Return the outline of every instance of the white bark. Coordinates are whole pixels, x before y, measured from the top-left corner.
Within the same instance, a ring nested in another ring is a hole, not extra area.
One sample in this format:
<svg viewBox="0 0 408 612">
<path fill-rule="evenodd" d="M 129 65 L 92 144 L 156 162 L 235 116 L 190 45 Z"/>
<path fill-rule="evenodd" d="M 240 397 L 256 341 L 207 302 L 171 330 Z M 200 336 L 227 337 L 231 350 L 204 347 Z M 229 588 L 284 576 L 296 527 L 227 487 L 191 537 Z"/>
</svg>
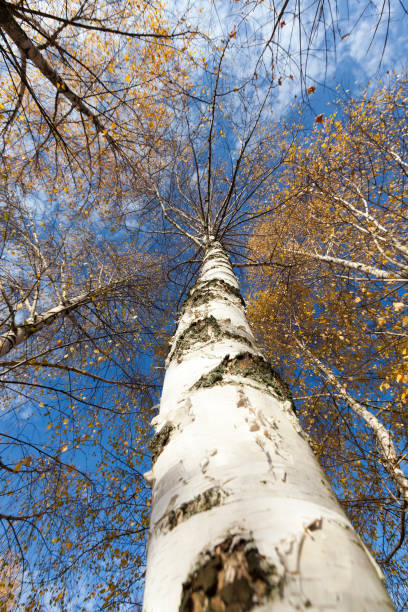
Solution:
<svg viewBox="0 0 408 612">
<path fill-rule="evenodd" d="M 27 339 L 57 319 L 65 316 L 70 312 L 90 299 L 84 295 L 69 301 L 65 304 L 60 304 L 34 317 L 32 321 L 28 321 L 22 324 L 14 325 L 16 326 L 0 336 L 0 357 L 2 357 L 11 351 L 11 350 L 27 341 Z"/>
<path fill-rule="evenodd" d="M 343 180 L 346 180 L 356 192 L 365 210 L 361 210 L 356 206 L 354 206 L 350 200 L 331 194 L 332 198 L 340 203 L 345 208 L 353 213 L 357 219 L 364 219 L 367 223 L 367 228 L 360 228 L 372 234 L 382 241 L 386 240 L 390 244 L 407 260 L 408 256 L 408 248 L 395 237 L 390 229 L 382 225 L 369 211 L 368 203 L 357 184 L 343 177 Z"/>
<path fill-rule="evenodd" d="M 227 257 L 219 244 L 213 243 L 207 250 L 200 276 L 187 301 L 169 355 L 159 415 L 154 421 L 157 433 L 152 445 L 156 461 L 146 477 L 153 482 L 152 508 L 144 605 L 144 612 L 233 611 L 340 610 L 346 612 L 392 610 L 393 606 L 384 588 L 381 574 L 341 509 L 293 413 L 291 401 L 283 396 L 283 389 L 261 357 L 247 322 L 237 289 L 238 284 Z"/>
</svg>

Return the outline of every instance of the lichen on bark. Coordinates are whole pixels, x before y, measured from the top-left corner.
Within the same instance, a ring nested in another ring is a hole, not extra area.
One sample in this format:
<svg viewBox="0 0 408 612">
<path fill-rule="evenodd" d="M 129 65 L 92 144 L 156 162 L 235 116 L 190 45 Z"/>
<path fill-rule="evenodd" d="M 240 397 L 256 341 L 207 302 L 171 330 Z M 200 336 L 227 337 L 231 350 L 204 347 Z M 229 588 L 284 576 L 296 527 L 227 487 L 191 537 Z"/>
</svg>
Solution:
<svg viewBox="0 0 408 612">
<path fill-rule="evenodd" d="M 181 309 L 181 316 L 191 308 L 210 302 L 213 298 L 227 294 L 225 297 L 230 296 L 239 300 L 241 305 L 246 306 L 239 289 L 221 279 L 213 279 L 206 281 L 200 283 L 191 290 Z"/>
<path fill-rule="evenodd" d="M 223 338 L 236 340 L 252 347 L 253 344 L 249 338 L 244 335 L 233 332 L 227 329 L 223 329 L 215 317 L 211 315 L 193 322 L 188 328 L 184 330 L 177 340 L 169 356 L 170 361 L 175 359 L 179 361 L 184 353 L 190 350 L 193 345 L 206 343 L 210 341 L 217 341 Z"/>
<path fill-rule="evenodd" d="M 154 464 L 166 445 L 169 441 L 171 434 L 175 427 L 168 423 L 163 426 L 158 432 L 154 434 L 148 446 L 151 454 L 151 458 L 152 464 Z"/>
<path fill-rule="evenodd" d="M 171 353 L 171 359 L 179 359 L 183 353 L 191 348 L 193 344 L 207 342 L 212 339 L 217 339 L 221 333 L 221 329 L 215 317 L 211 315 L 211 316 L 195 321 L 186 329 L 182 333 L 178 338 Z"/>
<path fill-rule="evenodd" d="M 257 606 L 269 602 L 279 590 L 282 580 L 274 565 L 270 564 L 264 556 L 260 554 L 253 540 L 230 536 L 211 551 L 203 554 L 201 559 L 183 585 L 182 597 L 179 612 L 248 612 Z"/>
<path fill-rule="evenodd" d="M 203 258 L 203 265 L 208 263 L 208 262 L 212 260 L 216 260 L 218 264 L 219 263 L 221 262 L 226 264 L 229 269 L 231 267 L 228 259 L 222 251 L 218 250 L 213 250 L 213 251 L 206 254 Z"/>
<path fill-rule="evenodd" d="M 249 378 L 258 383 L 266 385 L 267 389 L 277 395 L 280 400 L 289 400 L 293 406 L 292 396 L 288 385 L 283 381 L 281 377 L 263 357 L 249 352 L 242 352 L 231 359 L 228 354 L 221 363 L 208 373 L 204 375 L 195 383 L 194 388 L 209 387 L 221 382 L 229 375 L 234 375 Z"/>
</svg>

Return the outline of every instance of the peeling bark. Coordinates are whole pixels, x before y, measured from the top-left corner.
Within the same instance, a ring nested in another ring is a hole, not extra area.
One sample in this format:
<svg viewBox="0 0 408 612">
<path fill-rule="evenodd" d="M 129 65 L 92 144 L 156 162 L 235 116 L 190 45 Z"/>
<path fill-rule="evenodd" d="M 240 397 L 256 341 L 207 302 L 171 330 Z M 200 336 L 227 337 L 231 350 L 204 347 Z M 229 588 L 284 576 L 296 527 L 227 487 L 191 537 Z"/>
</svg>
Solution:
<svg viewBox="0 0 408 612">
<path fill-rule="evenodd" d="M 381 573 L 348 521 L 314 455 L 295 415 L 287 388 L 260 353 L 245 316 L 237 280 L 222 246 L 214 241 L 207 249 L 199 277 L 183 309 L 169 354 L 159 413 L 152 422 L 158 432 L 169 431 L 148 477 L 153 483 L 151 524 L 149 536 L 144 612 L 242 612 L 248 610 L 256 612 L 298 610 L 355 612 L 392 610 L 393 606 L 385 590 Z"/>
</svg>

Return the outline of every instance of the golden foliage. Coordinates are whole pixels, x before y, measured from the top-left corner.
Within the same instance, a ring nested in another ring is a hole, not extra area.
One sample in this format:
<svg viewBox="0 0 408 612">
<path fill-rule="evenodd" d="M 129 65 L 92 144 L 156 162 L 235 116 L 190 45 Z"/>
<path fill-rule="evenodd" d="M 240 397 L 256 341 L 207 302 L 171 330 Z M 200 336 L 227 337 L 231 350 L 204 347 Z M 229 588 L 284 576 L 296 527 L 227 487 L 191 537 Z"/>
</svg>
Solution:
<svg viewBox="0 0 408 612">
<path fill-rule="evenodd" d="M 8 553 L 0 559 L 0 610 L 3 612 L 7 612 L 14 609 L 17 602 L 19 590 L 21 585 L 20 576 L 21 569 L 17 559 L 9 553 Z"/>
<path fill-rule="evenodd" d="M 356 416 L 319 369 L 315 357 L 329 366 L 351 395 L 377 416 L 392 434 L 402 468 L 407 451 L 408 351 L 408 295 L 407 198 L 408 194 L 407 121 L 408 81 L 401 76 L 389 87 L 381 87 L 371 95 L 364 93 L 361 99 L 338 104 L 338 110 L 315 126 L 311 136 L 303 136 L 301 130 L 287 147 L 285 160 L 278 178 L 270 188 L 267 214 L 261 218 L 253 232 L 249 243 L 252 259 L 263 264 L 251 269 L 253 287 L 249 310 L 250 318 L 270 358 L 281 366 L 296 392 L 304 426 L 314 438 L 316 450 L 349 514 L 391 578 L 406 580 L 406 552 L 387 558 L 399 542 L 405 507 L 398 499 L 399 494 L 385 472 L 372 433 Z M 261 214 L 266 208 L 265 203 L 256 210 Z"/>
<path fill-rule="evenodd" d="M 123 197 L 124 184 L 135 183 L 136 169 L 142 161 L 154 157 L 163 146 L 170 119 L 166 104 L 173 94 L 176 81 L 182 82 L 185 76 L 181 59 L 180 46 L 173 37 L 165 16 L 163 3 L 128 0 L 112 3 L 95 0 L 87 3 L 71 2 L 67 5 L 51 4 L 46 11 L 42 3 L 34 0 L 28 4 L 15 9 L 10 15 L 35 47 L 46 65 L 43 70 L 33 63 L 12 39 L 8 38 L 7 68 L 0 80 L 0 114 L 3 161 L 3 179 L 22 182 L 27 189 L 45 190 L 50 200 L 66 200 L 76 204 L 79 196 L 98 191 L 100 203 L 110 203 Z M 168 81 L 172 74 L 173 86 Z"/>
</svg>

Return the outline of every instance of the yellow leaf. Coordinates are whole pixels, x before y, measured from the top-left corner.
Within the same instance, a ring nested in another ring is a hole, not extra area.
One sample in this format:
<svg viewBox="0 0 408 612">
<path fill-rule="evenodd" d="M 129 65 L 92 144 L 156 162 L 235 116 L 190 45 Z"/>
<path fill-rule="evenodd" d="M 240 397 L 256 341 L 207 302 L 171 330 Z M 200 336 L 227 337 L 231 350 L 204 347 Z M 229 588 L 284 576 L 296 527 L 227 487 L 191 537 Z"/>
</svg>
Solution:
<svg viewBox="0 0 408 612">
<path fill-rule="evenodd" d="M 23 460 L 20 460 L 15 466 L 13 470 L 14 472 L 18 472 L 23 464 Z"/>
<path fill-rule="evenodd" d="M 46 430 L 48 430 L 52 427 L 52 423 L 49 423 L 46 428 Z"/>
</svg>

